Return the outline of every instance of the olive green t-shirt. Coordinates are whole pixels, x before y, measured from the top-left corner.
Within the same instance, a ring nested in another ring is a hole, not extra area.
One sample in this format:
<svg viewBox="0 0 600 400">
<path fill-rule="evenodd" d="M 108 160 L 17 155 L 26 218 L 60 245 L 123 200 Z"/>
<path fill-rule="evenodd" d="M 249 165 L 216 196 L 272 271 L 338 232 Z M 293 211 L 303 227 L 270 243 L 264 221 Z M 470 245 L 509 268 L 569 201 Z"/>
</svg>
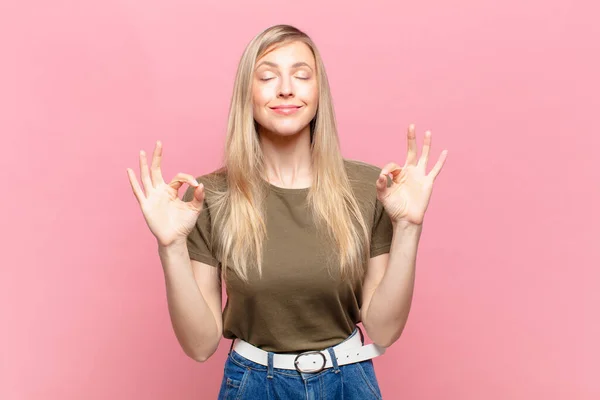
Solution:
<svg viewBox="0 0 600 400">
<path fill-rule="evenodd" d="M 234 273 L 227 273 L 225 282 L 227 299 L 223 312 L 223 336 L 228 339 L 239 338 L 267 351 L 286 353 L 323 349 L 341 342 L 349 336 L 360 319 L 360 312 L 362 292 L 361 283 L 350 284 L 328 270 L 327 262 L 336 262 L 337 257 L 332 258 L 332 244 L 323 238 L 317 231 L 312 215 L 306 204 L 308 189 L 288 189 L 271 185 L 266 202 L 266 216 L 267 236 L 264 249 L 262 278 L 255 272 L 249 272 L 249 282 L 245 283 Z M 375 184 L 381 169 L 363 162 L 344 160 L 347 174 L 367 227 L 371 233 L 370 258 L 390 251 L 392 235 L 392 224 L 381 203 L 377 200 Z M 214 172 L 197 178 L 205 187 L 205 203 L 194 230 L 188 236 L 187 242 L 190 258 L 220 268 L 220 264 L 211 248 L 210 239 L 213 222 L 210 215 L 210 188 L 222 190 L 226 182 L 223 172 Z M 183 201 L 190 201 L 194 190 L 190 186 L 183 197 Z"/>
</svg>

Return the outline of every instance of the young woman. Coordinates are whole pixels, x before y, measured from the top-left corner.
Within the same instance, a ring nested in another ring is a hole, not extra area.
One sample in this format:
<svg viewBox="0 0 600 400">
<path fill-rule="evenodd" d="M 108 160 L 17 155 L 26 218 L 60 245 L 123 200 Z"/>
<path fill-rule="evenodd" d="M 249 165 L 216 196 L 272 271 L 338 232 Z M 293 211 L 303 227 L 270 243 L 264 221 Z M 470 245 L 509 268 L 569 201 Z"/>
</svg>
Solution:
<svg viewBox="0 0 600 400">
<path fill-rule="evenodd" d="M 414 125 L 408 128 L 408 154 L 404 166 L 388 163 L 383 169 L 341 157 L 331 95 L 323 62 L 313 41 L 306 34 L 291 26 L 278 24 L 260 33 L 249 43 L 239 63 L 230 109 L 224 166 L 218 170 L 198 177 L 180 172 L 167 185 L 161 175 L 162 144 L 157 142 L 149 168 L 144 151 L 140 153 L 141 188 L 133 171 L 128 169 L 129 180 L 151 232 L 156 236 L 166 282 L 169 311 L 176 336 L 186 354 L 202 363 L 216 351 L 222 336 L 233 341 L 225 366 L 219 399 L 359 399 L 382 398 L 371 361 L 399 338 L 408 318 L 413 291 L 417 247 L 434 180 L 443 166 L 447 154 L 444 150 L 430 173 L 425 173 L 432 136 L 426 132 L 420 158 L 417 153 Z M 374 343 L 366 346 L 356 323 L 361 322 Z M 221 281 L 226 281 L 227 303 L 222 312 Z M 177 194 L 184 182 L 189 185 L 181 201 Z"/>
</svg>

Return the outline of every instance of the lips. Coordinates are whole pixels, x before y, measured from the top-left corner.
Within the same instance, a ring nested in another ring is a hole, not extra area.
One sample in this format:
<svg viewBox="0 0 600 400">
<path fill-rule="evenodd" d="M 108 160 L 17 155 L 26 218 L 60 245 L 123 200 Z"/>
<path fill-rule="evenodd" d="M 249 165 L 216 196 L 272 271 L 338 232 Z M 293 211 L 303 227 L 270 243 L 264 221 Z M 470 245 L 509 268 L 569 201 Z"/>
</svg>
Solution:
<svg viewBox="0 0 600 400">
<path fill-rule="evenodd" d="M 279 105 L 281 106 L 270 107 L 272 111 L 278 114 L 283 115 L 290 115 L 296 113 L 301 107 L 302 106 L 290 105 Z"/>
<path fill-rule="evenodd" d="M 276 110 L 277 110 L 296 109 L 301 107 L 302 106 L 290 105 L 280 105 L 282 106 L 277 106 L 271 107 L 269 108 Z"/>
</svg>

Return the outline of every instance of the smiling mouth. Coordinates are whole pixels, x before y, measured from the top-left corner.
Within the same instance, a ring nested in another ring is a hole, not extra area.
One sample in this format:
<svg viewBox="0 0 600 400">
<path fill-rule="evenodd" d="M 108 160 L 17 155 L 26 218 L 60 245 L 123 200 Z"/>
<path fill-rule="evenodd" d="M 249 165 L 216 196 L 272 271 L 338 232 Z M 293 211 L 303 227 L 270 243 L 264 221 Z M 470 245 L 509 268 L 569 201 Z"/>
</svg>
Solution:
<svg viewBox="0 0 600 400">
<path fill-rule="evenodd" d="M 276 110 L 296 109 L 297 109 L 301 107 L 302 106 L 296 106 L 290 105 L 288 106 L 282 106 L 270 107 L 271 109 Z"/>
<path fill-rule="evenodd" d="M 287 115 L 289 115 L 294 113 L 298 111 L 302 106 L 279 106 L 275 107 L 270 107 L 272 111 L 273 111 L 278 114 Z"/>
</svg>

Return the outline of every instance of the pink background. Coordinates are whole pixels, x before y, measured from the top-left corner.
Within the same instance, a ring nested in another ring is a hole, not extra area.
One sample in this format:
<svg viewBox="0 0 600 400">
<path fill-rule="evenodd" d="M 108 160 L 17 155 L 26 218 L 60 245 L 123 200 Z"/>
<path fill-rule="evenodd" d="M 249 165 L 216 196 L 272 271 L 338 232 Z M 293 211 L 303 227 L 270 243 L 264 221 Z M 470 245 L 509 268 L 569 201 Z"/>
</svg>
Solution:
<svg viewBox="0 0 600 400">
<path fill-rule="evenodd" d="M 125 168 L 133 167 L 139 177 L 138 150 L 151 151 L 157 138 L 164 142 L 164 176 L 169 179 L 179 171 L 198 175 L 216 168 L 221 158 L 227 112 L 236 66 L 245 44 L 259 31 L 275 23 L 293 23 L 313 36 L 324 56 L 333 91 L 344 155 L 382 166 L 389 161 L 405 162 L 405 126 L 415 121 L 421 143 L 424 130 L 433 130 L 433 160 L 447 147 L 449 158 L 435 188 L 419 250 L 415 296 L 409 322 L 400 340 L 375 362 L 385 399 L 600 399 L 599 236 L 600 175 L 598 171 L 600 34 L 596 19 L 600 11 L 591 1 L 504 1 L 346 2 L 214 1 L 154 0 L 60 1 L 3 1 L 0 5 L 0 129 L 2 136 L 2 218 L 0 390 L 1 399 L 215 399 L 229 342 L 223 341 L 216 355 L 203 365 L 186 357 L 176 341 L 168 317 L 163 276 L 155 245 L 129 186 Z"/>
</svg>

